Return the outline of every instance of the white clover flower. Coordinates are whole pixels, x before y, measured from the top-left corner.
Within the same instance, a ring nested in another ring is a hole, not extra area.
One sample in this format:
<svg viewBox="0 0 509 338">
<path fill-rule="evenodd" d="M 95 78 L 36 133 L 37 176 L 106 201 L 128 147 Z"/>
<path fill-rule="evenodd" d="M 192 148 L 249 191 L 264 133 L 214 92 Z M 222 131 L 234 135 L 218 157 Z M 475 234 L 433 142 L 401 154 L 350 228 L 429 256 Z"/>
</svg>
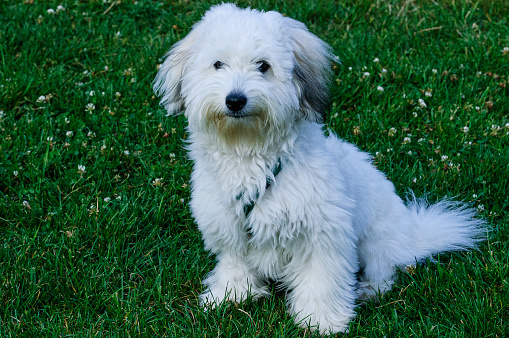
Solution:
<svg viewBox="0 0 509 338">
<path fill-rule="evenodd" d="M 55 10 L 50 8 L 50 9 L 47 10 L 47 14 L 51 14 L 51 15 L 55 14 Z"/>
<path fill-rule="evenodd" d="M 379 58 L 375 58 L 373 61 L 374 63 L 378 63 L 379 62 Z"/>
<path fill-rule="evenodd" d="M 486 210 L 485 209 L 484 205 L 483 204 L 479 204 L 477 208 L 479 212 Z"/>
<path fill-rule="evenodd" d="M 441 158 L 442 161 L 446 161 L 448 158 L 448 156 L 446 155 L 442 155 Z"/>
<path fill-rule="evenodd" d="M 121 97 L 121 93 L 120 92 L 116 92 L 115 95 L 117 99 Z"/>
<path fill-rule="evenodd" d="M 432 69 L 432 73 L 437 74 L 438 72 L 438 70 L 436 69 Z"/>
<path fill-rule="evenodd" d="M 67 131 L 66 134 L 67 137 L 72 137 L 73 135 L 73 131 Z"/>
<path fill-rule="evenodd" d="M 406 144 L 411 143 L 411 138 L 409 137 L 405 137 L 403 143 Z"/>
<path fill-rule="evenodd" d="M 83 165 L 78 165 L 78 173 L 82 174 L 86 173 L 86 167 Z"/>
<path fill-rule="evenodd" d="M 41 103 L 46 101 L 46 97 L 43 95 L 41 95 L 37 100 L 36 102 Z"/>
<path fill-rule="evenodd" d="M 364 72 L 363 75 L 365 77 L 369 77 L 370 75 L 370 73 L 368 72 Z"/>
<path fill-rule="evenodd" d="M 432 97 L 432 92 L 430 91 L 426 91 L 425 94 L 426 97 Z"/>
<path fill-rule="evenodd" d="M 23 206 L 28 209 L 31 209 L 31 207 L 28 201 L 24 200 L 22 203 Z"/>
<path fill-rule="evenodd" d="M 389 148 L 388 147 L 387 152 L 392 152 L 393 150 L 393 148 Z"/>
<path fill-rule="evenodd" d="M 86 110 L 87 112 L 88 110 L 91 114 L 92 110 L 95 110 L 95 105 L 93 103 L 89 103 L 88 105 L 87 103 Z"/>
<path fill-rule="evenodd" d="M 64 120 L 65 123 L 68 124 L 70 123 L 70 119 L 66 117 Z"/>
<path fill-rule="evenodd" d="M 388 71 L 384 68 L 382 68 L 381 72 L 382 74 L 386 74 L 387 72 Z"/>
<path fill-rule="evenodd" d="M 130 154 L 129 150 L 124 150 L 124 152 L 123 153 L 127 156 L 131 155 Z"/>
<path fill-rule="evenodd" d="M 116 34 L 117 37 L 120 37 L 121 36 L 121 32 L 119 30 Z"/>
<path fill-rule="evenodd" d="M 104 67 L 105 71 L 109 71 L 109 67 L 107 65 Z"/>
<path fill-rule="evenodd" d="M 479 106 L 475 106 L 475 110 L 479 111 L 480 109 L 480 107 Z"/>
<path fill-rule="evenodd" d="M 0 118 L 3 118 L 4 114 L 4 111 L 0 111 Z"/>
<path fill-rule="evenodd" d="M 470 127 L 466 126 L 462 128 L 462 130 L 464 133 L 468 133 L 469 129 L 469 128 Z"/>
<path fill-rule="evenodd" d="M 65 9 L 62 5 L 58 5 L 57 8 L 56 12 L 57 11 L 58 12 L 65 11 Z"/>
<path fill-rule="evenodd" d="M 50 142 L 54 141 L 53 140 L 53 137 L 47 137 L 47 141 Z"/>
<path fill-rule="evenodd" d="M 502 55 L 505 55 L 509 53 L 509 47 L 505 47 L 500 51 L 504 54 Z"/>
<path fill-rule="evenodd" d="M 95 94 L 95 90 L 94 92 L 93 90 L 89 92 L 89 96 L 94 96 Z"/>
<path fill-rule="evenodd" d="M 389 136 L 394 136 L 396 134 L 397 130 L 396 128 L 392 127 L 391 127 L 388 133 Z"/>
<path fill-rule="evenodd" d="M 419 114 L 415 111 L 412 113 L 413 117 L 417 117 L 418 115 Z"/>
<path fill-rule="evenodd" d="M 92 138 L 96 137 L 96 134 L 94 132 L 90 131 L 87 133 L 87 137 Z"/>
<path fill-rule="evenodd" d="M 109 201 L 110 203 L 111 199 L 110 197 L 106 197 L 105 199 L 104 197 L 104 202 L 108 203 Z"/>
<path fill-rule="evenodd" d="M 353 68 L 352 67 L 348 67 L 348 70 L 351 71 L 352 71 Z"/>
<path fill-rule="evenodd" d="M 378 86 L 377 89 L 378 91 L 382 93 L 383 91 L 384 93 L 384 88 L 382 86 Z"/>
<path fill-rule="evenodd" d="M 478 195 L 477 194 L 473 194 L 472 196 L 474 199 L 478 197 Z"/>
<path fill-rule="evenodd" d="M 13 174 L 16 178 L 18 175 L 18 171 L 13 171 Z"/>
<path fill-rule="evenodd" d="M 161 186 L 162 184 L 162 178 L 157 178 L 153 180 L 152 185 L 157 186 Z"/>
<path fill-rule="evenodd" d="M 89 215 L 92 215 L 94 213 L 98 214 L 99 210 L 97 206 L 92 203 L 90 206 L 89 210 L 88 208 L 89 212 Z"/>
<path fill-rule="evenodd" d="M 412 180 L 413 183 L 416 183 L 417 182 L 417 178 L 414 177 Z"/>
<path fill-rule="evenodd" d="M 424 100 L 423 99 L 419 99 L 418 102 L 419 106 L 422 108 L 426 108 L 427 106 Z"/>
</svg>

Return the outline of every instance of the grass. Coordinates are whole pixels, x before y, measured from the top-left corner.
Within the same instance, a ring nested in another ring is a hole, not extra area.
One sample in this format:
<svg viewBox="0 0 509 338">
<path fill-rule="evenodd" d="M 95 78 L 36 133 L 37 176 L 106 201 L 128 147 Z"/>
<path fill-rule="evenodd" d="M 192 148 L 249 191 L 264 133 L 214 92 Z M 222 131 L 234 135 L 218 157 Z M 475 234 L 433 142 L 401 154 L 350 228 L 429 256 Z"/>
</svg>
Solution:
<svg viewBox="0 0 509 338">
<path fill-rule="evenodd" d="M 182 117 L 166 117 L 151 89 L 158 62 L 170 45 L 182 38 L 212 3 L 201 1 L 61 1 L 2 1 L 0 10 L 0 337 L 64 336 L 275 337 L 318 336 L 296 327 L 285 311 L 283 294 L 274 291 L 271 298 L 205 312 L 197 305 L 201 279 L 213 268 L 214 258 L 207 255 L 188 208 L 190 164 L 183 149 L 186 120 Z M 362 337 L 444 336 L 449 337 L 504 337 L 509 335 L 509 247 L 508 243 L 509 225 L 509 51 L 509 6 L 505 1 L 437 0 L 390 0 L 296 1 L 239 1 L 240 5 L 279 11 L 306 23 L 311 30 L 331 45 L 343 63 L 336 66 L 328 128 L 374 155 L 376 165 L 387 174 L 402 195 L 409 188 L 433 201 L 447 195 L 472 203 L 494 228 L 490 237 L 476 252 L 442 255 L 438 260 L 401 272 L 396 286 L 378 303 L 361 306 L 347 336 Z"/>
</svg>

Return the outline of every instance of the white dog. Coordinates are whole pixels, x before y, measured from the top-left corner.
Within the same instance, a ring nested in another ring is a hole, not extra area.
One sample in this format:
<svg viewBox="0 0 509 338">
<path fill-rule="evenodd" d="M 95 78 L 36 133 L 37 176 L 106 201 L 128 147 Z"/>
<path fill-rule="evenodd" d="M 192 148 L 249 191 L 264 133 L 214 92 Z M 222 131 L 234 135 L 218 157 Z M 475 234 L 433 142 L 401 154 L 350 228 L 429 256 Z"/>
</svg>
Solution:
<svg viewBox="0 0 509 338">
<path fill-rule="evenodd" d="M 184 112 L 188 122 L 190 156 L 194 162 L 191 209 L 203 237 L 206 249 L 217 256 L 217 266 L 203 282 L 206 288 L 201 297 L 202 305 L 215 305 L 225 300 L 238 301 L 252 294 L 254 298 L 268 295 L 267 281 L 279 281 L 288 291 L 288 309 L 299 325 L 327 332 L 345 331 L 353 316 L 357 297 L 370 297 L 391 288 L 397 267 L 415 263 L 440 252 L 474 247 L 484 234 L 484 222 L 473 217 L 475 212 L 455 202 L 442 201 L 430 206 L 414 198 L 406 204 L 395 194 L 394 186 L 370 162 L 370 156 L 334 136 L 325 137 L 320 123 L 328 101 L 328 87 L 331 74 L 330 63 L 336 59 L 328 45 L 307 30 L 304 24 L 277 13 L 238 8 L 231 4 L 222 4 L 211 8 L 186 37 L 171 48 L 153 84 L 169 114 Z"/>
</svg>

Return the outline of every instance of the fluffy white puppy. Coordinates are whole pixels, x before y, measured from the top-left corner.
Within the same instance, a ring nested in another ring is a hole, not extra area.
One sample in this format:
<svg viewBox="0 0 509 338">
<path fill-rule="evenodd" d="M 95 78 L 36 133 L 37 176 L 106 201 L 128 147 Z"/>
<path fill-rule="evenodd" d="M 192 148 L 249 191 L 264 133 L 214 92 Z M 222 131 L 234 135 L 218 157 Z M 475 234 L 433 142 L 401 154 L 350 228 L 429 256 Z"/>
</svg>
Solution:
<svg viewBox="0 0 509 338">
<path fill-rule="evenodd" d="M 336 59 L 327 44 L 308 31 L 304 24 L 277 13 L 238 8 L 231 4 L 222 4 L 211 8 L 185 38 L 171 48 L 153 84 L 169 114 L 184 112 L 188 122 L 190 156 L 194 162 L 191 209 L 203 237 L 206 249 L 217 256 L 217 265 L 204 281 L 205 290 L 201 297 L 202 304 L 211 305 L 227 300 L 238 301 L 249 294 L 256 298 L 268 295 L 267 281 L 277 281 L 288 290 L 288 309 L 300 326 L 318 327 L 321 332 L 345 331 L 353 317 L 356 298 L 374 295 L 392 288 L 396 267 L 415 263 L 440 252 L 474 247 L 483 235 L 483 221 L 473 218 L 474 212 L 457 203 L 442 201 L 430 206 L 414 198 L 406 204 L 396 194 L 392 183 L 370 163 L 370 156 L 334 136 L 325 137 L 320 123 L 328 101 L 328 87 L 331 74 L 330 63 Z"/>
</svg>

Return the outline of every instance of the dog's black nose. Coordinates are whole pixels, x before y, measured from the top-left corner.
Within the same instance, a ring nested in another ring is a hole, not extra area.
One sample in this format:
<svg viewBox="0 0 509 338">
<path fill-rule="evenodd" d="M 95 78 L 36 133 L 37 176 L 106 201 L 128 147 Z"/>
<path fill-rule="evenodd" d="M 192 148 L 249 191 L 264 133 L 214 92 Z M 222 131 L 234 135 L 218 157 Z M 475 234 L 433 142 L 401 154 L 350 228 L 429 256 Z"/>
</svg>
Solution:
<svg viewBox="0 0 509 338">
<path fill-rule="evenodd" d="M 225 102 L 227 107 L 232 111 L 236 112 L 241 110 L 246 104 L 247 100 L 246 96 L 240 93 L 238 93 L 234 92 L 227 95 Z"/>
</svg>

